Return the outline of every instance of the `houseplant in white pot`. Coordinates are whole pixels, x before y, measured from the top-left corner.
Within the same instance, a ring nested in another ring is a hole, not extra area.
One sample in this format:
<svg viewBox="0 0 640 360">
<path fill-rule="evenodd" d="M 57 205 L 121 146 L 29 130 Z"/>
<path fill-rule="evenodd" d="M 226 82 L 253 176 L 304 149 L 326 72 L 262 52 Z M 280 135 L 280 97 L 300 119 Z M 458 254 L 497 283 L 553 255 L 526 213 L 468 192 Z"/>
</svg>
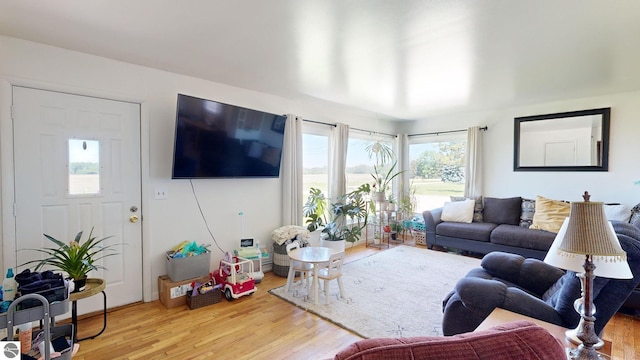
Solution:
<svg viewBox="0 0 640 360">
<path fill-rule="evenodd" d="M 319 196 L 319 190 L 312 188 L 307 203 L 304 208 L 307 226 L 308 231 L 314 231 L 322 227 L 321 233 L 321 245 L 333 248 L 340 250 L 344 250 L 346 242 L 354 243 L 359 240 L 367 224 L 367 217 L 366 196 L 370 193 L 371 189 L 369 184 L 362 184 L 356 189 L 338 198 L 336 202 L 331 203 L 329 211 L 320 212 L 315 212 L 323 206 L 325 210 L 327 202 L 325 196 Z"/>
</svg>

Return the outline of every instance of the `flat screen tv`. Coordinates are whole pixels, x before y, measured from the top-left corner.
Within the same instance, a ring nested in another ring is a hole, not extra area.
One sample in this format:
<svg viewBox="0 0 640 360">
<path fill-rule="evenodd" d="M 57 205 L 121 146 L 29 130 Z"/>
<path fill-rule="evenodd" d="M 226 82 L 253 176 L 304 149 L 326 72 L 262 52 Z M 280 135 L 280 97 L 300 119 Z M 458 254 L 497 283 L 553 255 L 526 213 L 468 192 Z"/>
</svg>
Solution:
<svg viewBox="0 0 640 360">
<path fill-rule="evenodd" d="M 172 173 L 172 179 L 215 178 L 279 177 L 282 150 L 286 117 L 181 94 L 178 93 Z"/>
</svg>

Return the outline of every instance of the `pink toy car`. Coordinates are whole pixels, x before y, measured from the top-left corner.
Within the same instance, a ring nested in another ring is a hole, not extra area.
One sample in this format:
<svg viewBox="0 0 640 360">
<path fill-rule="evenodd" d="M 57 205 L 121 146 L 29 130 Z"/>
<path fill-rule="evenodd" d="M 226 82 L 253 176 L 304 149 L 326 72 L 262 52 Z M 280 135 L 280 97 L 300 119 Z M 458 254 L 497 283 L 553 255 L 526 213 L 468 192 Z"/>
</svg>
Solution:
<svg viewBox="0 0 640 360">
<path fill-rule="evenodd" d="M 225 256 L 226 260 L 220 260 L 219 269 L 213 273 L 216 283 L 222 285 L 221 289 L 224 293 L 226 300 L 231 301 L 245 295 L 251 295 L 257 290 L 253 276 L 254 271 L 253 266 L 253 261 L 235 256 L 231 258 L 230 256 Z"/>
</svg>

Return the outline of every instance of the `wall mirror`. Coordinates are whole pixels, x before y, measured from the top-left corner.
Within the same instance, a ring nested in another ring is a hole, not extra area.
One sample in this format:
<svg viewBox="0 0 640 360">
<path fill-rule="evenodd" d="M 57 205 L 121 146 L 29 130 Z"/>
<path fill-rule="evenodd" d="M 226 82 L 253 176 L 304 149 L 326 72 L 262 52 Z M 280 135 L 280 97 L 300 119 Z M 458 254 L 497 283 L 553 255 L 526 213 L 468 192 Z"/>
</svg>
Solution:
<svg viewBox="0 0 640 360">
<path fill-rule="evenodd" d="M 596 109 L 550 114 L 521 117 L 515 118 L 514 131 L 514 171 L 608 171 L 609 128 L 610 124 L 610 108 Z"/>
</svg>

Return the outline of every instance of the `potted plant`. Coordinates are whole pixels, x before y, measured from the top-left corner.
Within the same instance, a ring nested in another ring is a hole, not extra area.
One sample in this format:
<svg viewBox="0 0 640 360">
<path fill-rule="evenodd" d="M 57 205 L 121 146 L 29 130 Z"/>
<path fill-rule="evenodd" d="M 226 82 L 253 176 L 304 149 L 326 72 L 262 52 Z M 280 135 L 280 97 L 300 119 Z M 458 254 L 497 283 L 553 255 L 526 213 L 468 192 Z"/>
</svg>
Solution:
<svg viewBox="0 0 640 360">
<path fill-rule="evenodd" d="M 392 240 L 397 240 L 397 238 L 398 234 L 402 232 L 403 228 L 403 225 L 400 223 L 395 221 L 390 224 L 390 228 L 391 234 L 390 233 L 391 239 Z"/>
<path fill-rule="evenodd" d="M 371 189 L 369 184 L 362 184 L 356 189 L 338 198 L 337 201 L 330 204 L 330 211 L 327 211 L 327 201 L 321 191 L 315 188 L 312 188 L 306 203 L 303 209 L 303 213 L 307 218 L 306 223 L 308 231 L 314 231 L 322 227 L 322 240 L 333 242 L 348 242 L 353 243 L 359 240 L 367 223 L 367 216 L 366 197 L 370 192 Z"/>
<path fill-rule="evenodd" d="M 57 245 L 57 248 L 28 249 L 47 255 L 42 259 L 29 261 L 19 266 L 37 263 L 35 270 L 37 271 L 46 266 L 50 266 L 58 269 L 66 273 L 69 279 L 73 280 L 75 284 L 75 291 L 79 291 L 84 285 L 88 273 L 92 270 L 107 269 L 97 263 L 97 261 L 109 256 L 117 254 L 114 248 L 117 244 L 113 244 L 104 246 L 103 242 L 112 237 L 110 236 L 99 239 L 93 235 L 93 228 L 92 228 L 87 240 L 82 242 L 83 231 L 78 232 L 74 239 L 67 244 L 47 234 L 42 234 L 50 241 Z"/>
<path fill-rule="evenodd" d="M 396 171 L 397 161 L 394 161 L 395 155 L 391 145 L 387 143 L 377 141 L 370 144 L 365 147 L 370 159 L 375 157 L 374 170 L 371 174 L 374 180 L 372 187 L 372 201 L 384 202 L 392 180 L 405 171 Z M 391 165 L 387 170 L 387 166 L 393 161 Z"/>
<path fill-rule="evenodd" d="M 404 171 L 398 171 L 394 172 L 398 162 L 394 162 L 387 171 L 384 171 L 383 167 L 379 167 L 376 165 L 374 165 L 374 173 L 370 173 L 374 180 L 373 186 L 375 193 L 382 194 L 381 198 L 376 198 L 375 201 L 384 201 L 386 198 L 386 193 L 390 186 L 391 181 Z"/>
<path fill-rule="evenodd" d="M 326 212 L 327 208 L 327 200 L 321 189 L 311 188 L 306 202 L 303 207 L 303 216 L 306 218 L 307 228 L 310 232 L 314 232 L 320 228 L 324 227 L 327 222 L 327 216 Z"/>
</svg>

